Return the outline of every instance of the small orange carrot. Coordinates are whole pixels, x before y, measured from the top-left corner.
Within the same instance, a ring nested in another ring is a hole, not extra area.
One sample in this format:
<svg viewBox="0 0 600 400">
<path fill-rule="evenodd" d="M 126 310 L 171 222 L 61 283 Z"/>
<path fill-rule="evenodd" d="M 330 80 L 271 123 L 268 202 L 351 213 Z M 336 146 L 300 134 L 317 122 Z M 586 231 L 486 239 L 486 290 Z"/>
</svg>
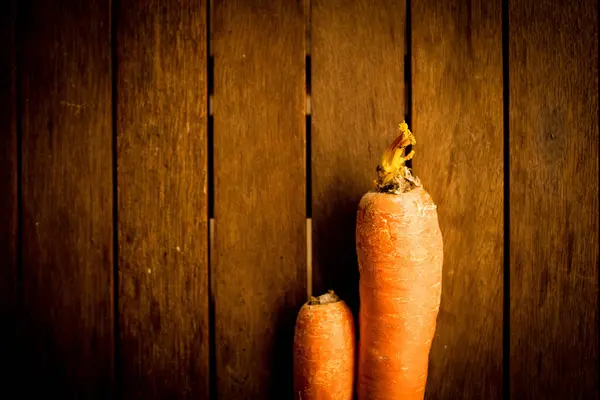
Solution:
<svg viewBox="0 0 600 400">
<path fill-rule="evenodd" d="M 294 400 L 349 400 L 353 399 L 355 361 L 355 333 L 352 313 L 349 308 L 332 290 L 328 293 L 317 297 L 312 297 L 310 301 L 303 305 L 297 317 L 294 339 Z"/>
<path fill-rule="evenodd" d="M 443 241 L 439 226 L 436 205 L 405 163 L 414 153 L 405 154 L 406 146 L 415 144 L 415 139 L 404 121 L 400 126 L 400 135 L 386 151 L 377 169 L 378 177 L 375 190 L 366 193 L 361 200 L 358 209 L 356 234 L 360 276 L 360 331 L 358 381 L 358 400 L 398 400 L 423 399 L 427 377 L 429 354 L 436 326 L 436 320 L 440 303 L 443 254 Z"/>
</svg>

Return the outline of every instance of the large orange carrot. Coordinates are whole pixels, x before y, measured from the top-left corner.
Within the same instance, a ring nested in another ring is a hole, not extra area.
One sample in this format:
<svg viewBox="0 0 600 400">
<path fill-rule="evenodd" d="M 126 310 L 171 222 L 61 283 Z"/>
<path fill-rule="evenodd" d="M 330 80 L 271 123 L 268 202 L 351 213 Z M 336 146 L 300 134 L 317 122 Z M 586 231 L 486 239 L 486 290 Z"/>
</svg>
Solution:
<svg viewBox="0 0 600 400">
<path fill-rule="evenodd" d="M 404 154 L 408 145 L 415 144 L 415 139 L 404 121 L 400 126 L 400 135 L 385 152 L 377 171 L 376 188 L 364 195 L 359 204 L 356 231 L 360 276 L 360 336 L 359 351 L 358 396 L 359 400 L 396 400 L 423 399 L 427 375 L 429 354 L 434 333 L 440 303 L 443 253 L 443 243 L 434 202 L 405 164 L 406 160 L 411 159 L 414 153 Z"/>
<path fill-rule="evenodd" d="M 294 400 L 351 400 L 353 395 L 355 363 L 355 334 L 352 313 L 346 304 L 331 290 L 329 293 L 318 297 L 314 297 L 301 308 L 297 317 L 294 341 Z"/>
</svg>

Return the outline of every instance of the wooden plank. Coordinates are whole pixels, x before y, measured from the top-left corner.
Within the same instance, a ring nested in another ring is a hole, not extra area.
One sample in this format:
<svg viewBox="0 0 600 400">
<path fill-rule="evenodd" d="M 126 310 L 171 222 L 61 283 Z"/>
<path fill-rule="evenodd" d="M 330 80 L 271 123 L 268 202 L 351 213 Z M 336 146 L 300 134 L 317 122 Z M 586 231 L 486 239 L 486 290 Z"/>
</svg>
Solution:
<svg viewBox="0 0 600 400">
<path fill-rule="evenodd" d="M 404 68 L 405 46 L 405 1 L 381 0 L 376 6 L 357 0 L 312 0 L 311 59 L 312 64 L 311 101 L 312 124 L 311 145 L 313 252 L 313 293 L 318 294 L 333 288 L 357 314 L 358 308 L 358 269 L 355 240 L 356 212 L 361 197 L 372 187 L 376 175 L 375 170 L 383 151 L 397 135 L 397 126 L 405 117 L 405 87 Z"/>
<path fill-rule="evenodd" d="M 249 399 L 286 398 L 291 395 L 293 331 L 297 312 L 306 298 L 305 131 L 305 48 L 304 1 L 270 0 L 233 1 L 215 2 L 214 40 L 215 74 L 214 152 L 215 178 L 215 221 L 214 288 L 217 397 L 224 399 Z"/>
<path fill-rule="evenodd" d="M 206 1 L 182 1 L 169 4 L 157 0 L 142 2 L 120 2 L 117 38 L 117 70 L 118 193 L 120 349 L 119 354 L 119 376 L 125 398 L 163 399 L 168 398 L 208 398 L 208 235 L 207 210 L 207 22 Z"/>
<path fill-rule="evenodd" d="M 557 398 L 564 399 L 598 398 L 598 267 L 599 263 L 598 206 L 598 6 L 595 0 L 577 1 L 524 0 L 509 3 L 510 162 L 510 395 L 523 399 Z"/>
<path fill-rule="evenodd" d="M 17 140 L 16 117 L 15 30 L 15 2 L 11 0 L 4 3 L 0 13 L 0 67 L 0 221 L 0 324 L 0 342 L 5 343 L 15 343 L 16 339 L 17 295 L 17 237 L 18 231 L 17 208 Z M 3 346 L 0 350 L 0 365 L 3 371 L 8 371 L 8 375 L 0 377 L 0 383 L 6 386 L 13 384 L 14 376 L 15 346 Z"/>
<path fill-rule="evenodd" d="M 503 263 L 504 208 L 503 177 L 503 113 L 502 16 L 500 0 L 444 1 L 412 1 L 412 37 L 413 131 L 417 140 L 414 164 L 416 173 L 437 204 L 444 245 L 443 285 L 441 306 L 431 352 L 427 391 L 427 398 L 496 399 L 502 398 Z"/>
<path fill-rule="evenodd" d="M 106 398 L 111 396 L 113 385 L 113 260 L 111 114 L 110 1 L 104 0 L 83 2 L 71 0 L 31 0 L 20 3 L 20 70 L 22 93 L 22 262 L 25 329 L 23 340 L 30 354 L 24 354 L 27 380 L 22 390 L 75 398 Z"/>
</svg>

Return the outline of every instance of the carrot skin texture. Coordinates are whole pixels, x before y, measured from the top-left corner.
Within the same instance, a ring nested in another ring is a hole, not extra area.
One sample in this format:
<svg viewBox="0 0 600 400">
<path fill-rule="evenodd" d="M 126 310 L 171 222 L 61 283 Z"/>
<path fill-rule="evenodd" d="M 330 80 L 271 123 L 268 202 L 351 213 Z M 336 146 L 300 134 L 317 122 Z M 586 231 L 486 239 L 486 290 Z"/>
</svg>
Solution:
<svg viewBox="0 0 600 400">
<path fill-rule="evenodd" d="M 349 307 L 341 300 L 333 303 L 318 305 L 305 304 L 298 314 L 294 338 L 294 400 L 352 400 L 354 387 L 355 363 L 356 352 L 355 343 L 355 331 L 353 317 Z"/>
<path fill-rule="evenodd" d="M 436 207 L 430 196 L 420 185 L 405 193 L 399 194 L 371 192 L 364 195 L 359 205 L 356 231 L 360 276 L 360 332 L 358 378 L 358 400 L 423 399 L 427 375 L 429 355 L 440 304 L 443 255 L 443 241 L 439 226 Z"/>
</svg>

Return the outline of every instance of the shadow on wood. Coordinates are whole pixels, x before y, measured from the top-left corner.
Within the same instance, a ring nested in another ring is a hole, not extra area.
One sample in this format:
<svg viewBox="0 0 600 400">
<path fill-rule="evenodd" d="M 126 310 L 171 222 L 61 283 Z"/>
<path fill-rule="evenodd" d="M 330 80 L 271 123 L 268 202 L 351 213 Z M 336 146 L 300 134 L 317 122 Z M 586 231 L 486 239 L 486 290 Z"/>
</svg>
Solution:
<svg viewBox="0 0 600 400">
<path fill-rule="evenodd" d="M 278 315 L 274 317 L 275 322 L 274 333 L 274 339 L 271 351 L 271 365 L 273 368 L 270 372 L 271 377 L 268 390 L 270 400 L 271 399 L 281 398 L 281 394 L 293 393 L 293 340 L 296 317 L 299 310 L 297 308 L 293 299 L 296 297 L 294 293 L 289 293 L 290 300 L 285 302 L 280 309 Z M 284 398 L 289 398 L 285 395 Z"/>
<path fill-rule="evenodd" d="M 352 182 L 338 182 L 330 186 L 325 193 L 323 204 L 317 211 L 323 213 L 313 220 L 313 264 L 319 267 L 313 268 L 314 296 L 319 295 L 330 289 L 334 290 L 350 307 L 354 315 L 355 321 L 358 321 L 359 294 L 358 290 L 359 276 L 355 237 L 357 207 L 362 196 Z"/>
</svg>

